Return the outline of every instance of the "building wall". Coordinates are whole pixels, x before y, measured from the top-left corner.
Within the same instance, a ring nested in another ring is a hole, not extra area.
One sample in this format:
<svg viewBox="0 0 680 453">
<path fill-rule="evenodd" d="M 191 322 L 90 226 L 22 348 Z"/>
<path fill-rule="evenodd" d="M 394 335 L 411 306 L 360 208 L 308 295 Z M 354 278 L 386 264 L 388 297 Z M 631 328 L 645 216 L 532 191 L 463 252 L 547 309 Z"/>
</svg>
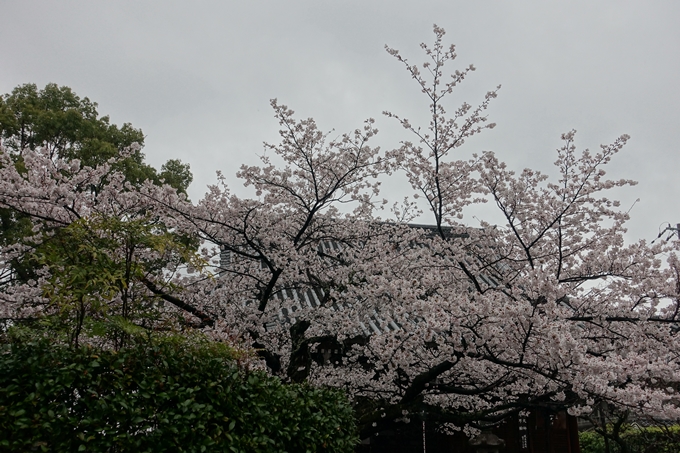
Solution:
<svg viewBox="0 0 680 453">
<path fill-rule="evenodd" d="M 512 417 L 491 431 L 505 441 L 505 447 L 499 450 L 503 453 L 579 453 L 577 420 L 565 412 L 551 413 L 537 410 L 530 413 L 528 417 Z M 458 432 L 453 435 L 438 433 L 433 423 L 425 423 L 425 450 L 423 444 L 423 422 L 412 422 L 399 430 L 383 432 L 357 447 L 356 453 L 428 453 L 475 453 L 464 433 Z"/>
</svg>

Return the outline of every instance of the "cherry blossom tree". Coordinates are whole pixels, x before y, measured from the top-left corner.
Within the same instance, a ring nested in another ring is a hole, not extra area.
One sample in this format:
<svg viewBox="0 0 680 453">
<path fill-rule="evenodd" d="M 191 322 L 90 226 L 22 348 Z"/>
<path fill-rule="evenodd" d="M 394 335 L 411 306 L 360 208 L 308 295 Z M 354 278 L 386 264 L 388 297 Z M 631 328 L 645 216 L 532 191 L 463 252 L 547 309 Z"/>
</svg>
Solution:
<svg viewBox="0 0 680 453">
<path fill-rule="evenodd" d="M 17 165 L 13 155 L 3 150 L 0 156 L 2 207 L 25 219 L 29 219 L 31 235 L 21 235 L 17 240 L 2 247 L 0 279 L 1 294 L 0 317 L 7 323 L 38 321 L 56 323 L 67 330 L 69 341 L 77 346 L 85 324 L 109 323 L 119 320 L 159 326 L 170 313 L 157 311 L 153 291 L 168 283 L 168 279 L 180 264 L 202 265 L 189 238 L 172 234 L 158 217 L 154 216 L 146 198 L 129 183 L 123 173 L 111 169 L 116 160 L 94 167 L 81 166 L 80 161 L 54 157 L 46 147 L 34 150 L 26 149 L 22 154 L 21 165 Z M 27 275 L 17 271 L 17 261 L 29 263 L 33 270 Z M 119 160 L 127 159 L 127 153 L 122 153 Z M 164 187 L 176 194 L 176 189 Z"/>
<path fill-rule="evenodd" d="M 199 328 L 216 338 L 253 347 L 272 373 L 290 381 L 345 388 L 353 398 L 362 436 L 420 417 L 458 426 L 497 422 L 511 414 L 537 407 L 587 414 L 603 402 L 622 411 L 678 419 L 678 315 L 680 283 L 676 241 L 654 244 L 623 241 L 628 214 L 606 196 L 610 189 L 635 184 L 630 180 L 607 180 L 604 169 L 626 143 L 625 135 L 594 153 L 576 150 L 574 131 L 562 135 L 563 146 L 557 150 L 556 178 L 529 168 L 515 174 L 491 152 L 463 157 L 461 147 L 467 139 L 493 126 L 484 115 L 497 90 L 489 92 L 476 108 L 464 102 L 450 117 L 444 108 L 449 96 L 474 68 L 447 74 L 445 65 L 455 59 L 455 48 L 443 46 L 444 31 L 436 26 L 434 47 L 422 46 L 429 61 L 420 66 L 409 63 L 398 51 L 388 48 L 430 99 L 430 123 L 421 129 L 403 117 L 387 112 L 416 137 L 385 153 L 369 144 L 377 132 L 371 119 L 355 131 L 334 138 L 320 131 L 313 119 L 298 120 L 287 106 L 271 101 L 280 128 L 281 143 L 268 145 L 260 166 L 242 166 L 237 176 L 256 191 L 254 199 L 232 195 L 224 176 L 195 204 L 169 186 L 131 186 L 107 164 L 92 168 L 54 158 L 39 150 L 24 153 L 26 172 L 19 172 L 6 153 L 1 154 L 0 204 L 31 217 L 37 242 L 53 241 L 66 231 L 98 238 L 90 243 L 107 257 L 89 251 L 92 261 L 53 261 L 34 282 L 12 280 L 10 261 L 31 252 L 28 244 L 13 244 L 3 248 L 2 314 L 12 320 L 49 313 L 61 296 L 77 309 L 106 321 L 105 312 L 123 313 L 125 291 L 133 291 L 142 308 L 125 318 L 147 328 Z M 434 220 L 430 226 L 378 218 L 380 181 L 402 171 Z M 502 226 L 484 222 L 473 227 L 462 222 L 465 207 L 482 201 L 496 207 L 504 219 Z M 87 286 L 91 276 L 65 279 L 95 263 L 116 272 L 97 287 Z M 192 237 L 201 244 L 200 251 L 180 245 L 174 238 Z M 126 231 L 144 230 L 134 242 Z M 133 278 L 121 278 L 120 269 L 129 269 Z M 98 191 L 81 190 L 92 185 L 102 186 Z M 132 251 L 123 244 L 141 244 Z"/>
</svg>

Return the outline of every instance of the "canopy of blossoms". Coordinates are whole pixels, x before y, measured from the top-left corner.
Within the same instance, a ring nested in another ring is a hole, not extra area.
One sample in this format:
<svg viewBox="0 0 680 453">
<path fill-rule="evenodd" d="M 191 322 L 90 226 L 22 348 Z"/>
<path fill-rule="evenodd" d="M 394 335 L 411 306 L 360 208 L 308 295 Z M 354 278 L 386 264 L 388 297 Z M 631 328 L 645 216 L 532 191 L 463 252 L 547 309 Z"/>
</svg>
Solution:
<svg viewBox="0 0 680 453">
<path fill-rule="evenodd" d="M 679 274 L 676 241 L 626 243 L 623 237 L 628 214 L 607 196 L 610 189 L 635 184 L 628 180 L 607 180 L 604 170 L 629 139 L 625 135 L 595 152 L 576 150 L 574 131 L 564 134 L 556 158 L 557 177 L 552 178 L 532 169 L 513 172 L 492 152 L 461 158 L 459 149 L 466 139 L 491 127 L 484 113 L 497 92 L 491 90 L 476 108 L 466 103 L 447 114 L 443 101 L 475 68 L 445 73 L 445 65 L 455 58 L 454 48 L 442 45 L 444 30 L 435 27 L 435 46 L 422 46 L 429 61 L 419 66 L 411 64 L 394 49 L 387 50 L 404 65 L 430 101 L 430 123 L 422 129 L 390 112 L 416 139 L 384 153 L 369 143 L 377 132 L 371 119 L 359 129 L 334 139 L 318 130 L 313 119 L 298 120 L 287 106 L 271 101 L 281 128 L 281 142 L 270 146 L 261 166 L 242 166 L 237 176 L 257 193 L 251 200 L 231 194 L 224 178 L 195 204 L 168 186 L 132 186 L 108 164 L 91 169 L 42 151 L 0 152 L 0 205 L 9 221 L 28 224 L 25 234 L 2 238 L 0 316 L 8 325 L 55 315 L 79 327 L 69 334 L 76 341 L 96 341 L 96 335 L 87 332 L 88 321 L 104 323 L 122 319 L 146 329 L 201 329 L 218 339 L 252 347 L 271 372 L 289 380 L 345 388 L 353 398 L 364 435 L 426 412 L 429 419 L 459 425 L 497 421 L 510 414 L 536 407 L 567 409 L 573 414 L 586 414 L 603 401 L 622 411 L 667 419 L 680 419 L 677 392 L 680 379 L 678 332 Z M 380 181 L 402 171 L 414 189 L 414 198 L 431 212 L 432 225 L 409 225 L 409 202 L 394 211 L 393 220 L 376 217 Z M 497 207 L 506 223 L 471 227 L 461 221 L 465 206 L 486 201 Z"/>
</svg>

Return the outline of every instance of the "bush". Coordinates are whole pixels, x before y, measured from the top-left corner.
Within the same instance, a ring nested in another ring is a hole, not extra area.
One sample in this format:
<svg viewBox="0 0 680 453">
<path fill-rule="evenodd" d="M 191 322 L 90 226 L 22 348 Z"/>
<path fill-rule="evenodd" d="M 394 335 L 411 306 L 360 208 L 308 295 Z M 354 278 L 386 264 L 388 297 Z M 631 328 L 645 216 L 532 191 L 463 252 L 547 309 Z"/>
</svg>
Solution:
<svg viewBox="0 0 680 453">
<path fill-rule="evenodd" d="M 670 426 L 629 427 L 622 433 L 621 438 L 626 444 L 630 453 L 675 453 L 680 452 L 680 427 L 676 425 Z M 593 431 L 579 432 L 579 442 L 582 453 L 605 453 L 605 445 L 604 438 L 599 434 Z M 619 453 L 621 450 L 618 444 L 611 439 L 609 442 L 611 453 Z"/>
<path fill-rule="evenodd" d="M 583 432 L 579 432 L 579 442 L 581 453 L 605 453 L 605 445 L 604 438 L 599 434 L 593 431 L 585 431 Z M 610 441 L 610 448 L 612 443 L 614 442 Z"/>
<path fill-rule="evenodd" d="M 346 397 L 341 392 L 300 385 L 286 385 L 262 372 L 245 372 L 236 367 L 228 349 L 214 344 L 175 339 L 148 341 L 137 340 L 130 347 L 118 352 L 87 347 L 76 349 L 50 344 L 42 339 L 0 345 L 0 450 L 7 451 L 100 452 L 132 451 L 147 452 L 169 451 L 188 452 L 351 452 L 356 442 L 353 415 Z"/>
<path fill-rule="evenodd" d="M 629 446 L 631 453 L 676 453 L 680 452 L 680 427 L 675 425 L 670 427 L 664 426 L 652 426 L 636 429 L 631 428 L 631 430 L 625 433 L 623 437 Z"/>
</svg>

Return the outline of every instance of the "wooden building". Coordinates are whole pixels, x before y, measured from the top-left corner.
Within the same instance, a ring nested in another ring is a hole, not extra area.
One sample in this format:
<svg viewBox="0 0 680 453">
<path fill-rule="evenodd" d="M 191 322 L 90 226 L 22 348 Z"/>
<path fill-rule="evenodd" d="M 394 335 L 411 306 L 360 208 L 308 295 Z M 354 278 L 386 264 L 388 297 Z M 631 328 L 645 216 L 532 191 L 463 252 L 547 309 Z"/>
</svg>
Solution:
<svg viewBox="0 0 680 453">
<path fill-rule="evenodd" d="M 526 417 L 511 417 L 490 431 L 503 441 L 503 445 L 497 448 L 498 453 L 580 453 L 577 419 L 564 411 L 553 413 L 542 410 L 534 410 Z M 494 448 L 485 450 L 472 446 L 468 437 L 461 431 L 452 435 L 441 433 L 433 423 L 419 421 L 403 425 L 403 429 L 383 432 L 363 441 L 356 449 L 356 453 L 463 453 L 494 452 Z"/>
<path fill-rule="evenodd" d="M 580 453 L 577 420 L 564 411 L 558 412 L 541 409 L 533 409 L 527 417 L 514 416 L 509 418 L 490 431 L 503 441 L 503 446 L 498 451 L 504 453 Z M 452 434 L 443 434 L 433 422 L 418 421 L 400 425 L 398 429 L 381 432 L 363 441 L 356 449 L 357 453 L 490 453 L 496 450 L 480 450 L 470 445 L 470 439 L 461 431 Z M 278 313 L 278 317 L 264 324 L 265 329 L 277 328 L 281 325 L 291 325 L 295 323 L 297 311 L 303 309 L 315 309 L 323 304 L 318 294 L 323 295 L 323 291 L 288 289 L 284 288 L 274 293 L 273 298 L 285 302 L 289 302 L 289 308 L 281 308 Z M 369 319 L 356 319 L 357 334 L 366 336 L 381 335 L 388 331 L 400 330 L 402 327 L 385 313 L 375 312 Z M 336 343 L 331 342 L 326 344 L 321 343 L 318 348 L 310 353 L 311 359 L 321 365 L 343 359 Z M 319 251 L 327 254 L 336 253 L 340 250 L 340 245 L 331 239 L 319 243 Z M 225 271 L 231 267 L 232 257 L 228 250 L 222 249 L 220 267 Z M 479 278 L 487 287 L 496 287 L 499 283 L 490 275 L 479 274 Z M 409 225 L 435 235 L 435 227 L 431 225 Z M 447 227 L 446 231 L 452 238 L 467 237 L 467 233 L 454 233 L 453 229 Z M 335 312 L 347 308 L 341 303 L 334 302 L 328 307 Z M 413 318 L 408 321 L 417 324 L 420 320 Z"/>
</svg>

